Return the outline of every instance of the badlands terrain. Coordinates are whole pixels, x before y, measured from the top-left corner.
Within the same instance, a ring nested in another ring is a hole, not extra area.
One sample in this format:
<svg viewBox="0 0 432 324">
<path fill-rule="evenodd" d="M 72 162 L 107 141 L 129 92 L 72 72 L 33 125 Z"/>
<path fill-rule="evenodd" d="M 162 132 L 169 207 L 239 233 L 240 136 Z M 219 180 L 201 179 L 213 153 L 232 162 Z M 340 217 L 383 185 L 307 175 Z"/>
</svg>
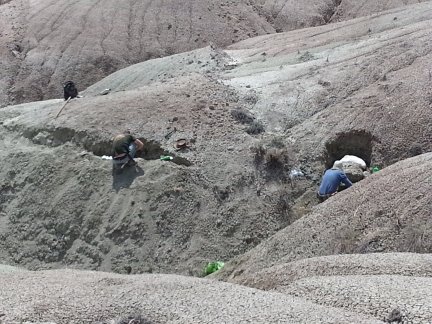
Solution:
<svg viewBox="0 0 432 324">
<path fill-rule="evenodd" d="M 303 1 L 121 1 L 35 1 L 13 0 L 0 2 L 0 141 L 2 146 L 0 180 L 0 322 L 9 323 L 250 323 L 432 323 L 431 265 L 432 239 L 432 1 Z M 357 155 L 380 170 L 319 205 L 315 194 L 323 171 L 346 154 Z M 109 159 L 112 137 L 128 128 L 146 144 L 136 166 L 114 173 Z M 62 111 L 62 82 L 73 79 L 83 97 L 71 100 Z M 203 280 L 203 266 L 214 260 L 226 261 L 225 268 Z M 186 139 L 189 147 L 177 151 L 174 146 L 178 139 Z M 289 177 L 292 170 L 301 170 L 305 176 L 295 179 Z M 159 161 L 159 156 L 173 155 L 173 161 Z"/>
</svg>

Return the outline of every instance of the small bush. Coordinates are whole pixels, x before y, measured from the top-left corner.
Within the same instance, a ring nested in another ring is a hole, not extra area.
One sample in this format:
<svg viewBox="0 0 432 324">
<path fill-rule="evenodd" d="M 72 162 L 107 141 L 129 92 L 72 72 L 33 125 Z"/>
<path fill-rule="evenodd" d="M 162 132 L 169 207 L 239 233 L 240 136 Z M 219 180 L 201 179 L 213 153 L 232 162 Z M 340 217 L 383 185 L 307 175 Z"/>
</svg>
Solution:
<svg viewBox="0 0 432 324">
<path fill-rule="evenodd" d="M 276 194 L 275 209 L 276 213 L 283 215 L 284 215 L 288 214 L 291 210 L 291 199 L 292 193 L 287 190 L 282 188 L 278 190 Z"/>
<path fill-rule="evenodd" d="M 285 148 L 267 147 L 261 143 L 251 148 L 251 150 L 254 154 L 254 162 L 255 166 L 263 175 L 267 180 L 287 180 L 287 170 L 289 170 L 289 161 L 288 152 Z M 277 143 L 278 145 L 281 143 Z"/>
<path fill-rule="evenodd" d="M 261 144 L 257 144 L 251 148 L 252 153 L 254 153 L 254 162 L 256 166 L 257 166 L 263 163 L 265 154 L 266 154 L 266 150 L 264 146 Z"/>
<path fill-rule="evenodd" d="M 432 242 L 431 238 L 432 228 L 432 223 L 429 221 L 425 222 L 418 222 L 409 224 L 403 231 L 406 238 L 405 246 L 401 247 L 405 250 L 416 253 L 432 253 Z"/>
<path fill-rule="evenodd" d="M 257 121 L 253 121 L 246 130 L 247 133 L 251 135 L 257 135 L 264 132 L 265 130 L 264 126 L 261 122 Z"/>
<path fill-rule="evenodd" d="M 243 109 L 237 108 L 230 111 L 233 118 L 237 121 L 242 124 L 252 124 L 255 120 L 255 119 L 250 113 Z"/>
<path fill-rule="evenodd" d="M 285 143 L 284 143 L 282 138 L 280 137 L 275 137 L 273 138 L 272 138 L 269 144 L 270 147 L 278 148 L 280 149 L 285 148 Z"/>
</svg>

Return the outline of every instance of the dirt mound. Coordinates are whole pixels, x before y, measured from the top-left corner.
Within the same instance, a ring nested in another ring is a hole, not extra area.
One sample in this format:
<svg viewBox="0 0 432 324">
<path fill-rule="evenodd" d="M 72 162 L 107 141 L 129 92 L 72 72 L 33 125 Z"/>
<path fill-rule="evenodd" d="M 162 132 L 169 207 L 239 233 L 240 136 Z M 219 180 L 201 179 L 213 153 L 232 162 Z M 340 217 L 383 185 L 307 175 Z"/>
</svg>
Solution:
<svg viewBox="0 0 432 324">
<path fill-rule="evenodd" d="M 225 46 L 246 38 L 304 27 L 321 25 L 330 22 L 337 12 L 337 20 L 367 14 L 412 2 L 388 1 L 383 5 L 376 5 L 374 0 L 367 1 L 360 6 L 349 1 L 311 0 L 300 3 L 292 2 L 281 4 L 277 1 L 249 1 L 229 2 L 225 0 L 187 1 L 124 1 L 120 4 L 114 0 L 91 4 L 83 0 L 72 3 L 68 1 L 46 0 L 33 3 L 23 0 L 3 1 L 0 17 L 1 35 L 0 93 L 4 93 L 0 99 L 0 106 L 57 97 L 61 97 L 61 84 L 68 79 L 76 80 L 79 91 L 117 70 L 138 62 L 195 49 L 214 43 L 220 46 Z"/>
<path fill-rule="evenodd" d="M 307 323 L 333 323 L 337 322 L 352 323 L 382 323 L 367 316 L 362 316 L 328 307 L 319 306 L 301 299 L 277 293 L 270 293 L 230 284 L 193 278 L 165 275 L 143 275 L 131 276 L 92 272 L 64 271 L 55 271 L 0 274 L 2 285 L 0 293 L 0 304 L 2 308 L 1 319 L 6 322 L 24 321 L 39 322 L 52 321 L 56 323 L 112 323 L 118 318 L 135 314 L 153 323 L 212 323 L 216 322 L 237 323 L 252 321 L 256 323 L 277 323 L 284 322 Z"/>
<path fill-rule="evenodd" d="M 432 234 L 430 226 L 431 205 L 428 203 L 432 197 L 431 167 L 432 163 L 432 152 L 400 162 L 375 174 L 314 208 L 313 212 L 297 221 L 247 253 L 229 263 L 218 277 L 237 282 L 262 270 L 276 265 L 316 256 L 352 253 L 366 253 L 399 251 L 428 253 L 432 252 L 429 238 Z"/>
</svg>

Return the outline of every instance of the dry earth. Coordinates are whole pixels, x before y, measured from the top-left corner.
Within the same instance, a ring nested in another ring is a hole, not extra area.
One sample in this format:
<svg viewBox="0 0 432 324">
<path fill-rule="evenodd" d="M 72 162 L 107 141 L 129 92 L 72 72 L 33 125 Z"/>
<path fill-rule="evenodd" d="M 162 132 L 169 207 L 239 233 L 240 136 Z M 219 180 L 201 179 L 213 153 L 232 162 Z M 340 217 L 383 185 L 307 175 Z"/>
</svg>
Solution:
<svg viewBox="0 0 432 324">
<path fill-rule="evenodd" d="M 313 212 L 298 220 L 244 255 L 225 267 L 219 276 L 231 279 L 235 282 L 241 282 L 244 277 L 275 265 L 311 257 L 349 253 L 363 253 L 407 251 L 422 253 L 432 252 L 431 224 L 432 206 L 430 202 L 432 198 L 432 152 L 394 164 L 373 175 L 315 207 Z"/>
<path fill-rule="evenodd" d="M 382 170 L 316 207 L 312 213 L 303 217 L 244 255 L 229 262 L 216 276 L 220 279 L 260 289 L 281 292 L 290 295 L 302 297 L 319 304 L 367 314 L 386 321 L 396 313 L 402 323 L 428 323 L 432 321 L 431 296 L 429 292 L 432 284 L 430 269 L 432 260 L 429 254 L 432 250 L 431 206 L 432 194 L 432 152 L 417 157 L 405 160 Z M 423 254 L 382 254 L 382 252 L 409 251 Z M 347 253 L 361 253 L 366 255 L 337 255 Z"/>
<path fill-rule="evenodd" d="M 120 3 L 115 0 L 90 2 L 82 0 L 72 2 L 65 0 L 42 0 L 38 1 L 14 0 L 0 2 L 0 106 L 51 98 L 61 97 L 61 83 L 69 79 L 76 80 L 80 91 L 111 73 L 132 64 L 157 57 L 165 56 L 198 48 L 214 43 L 220 46 L 225 46 L 246 38 L 305 27 L 321 25 L 334 21 L 366 15 L 386 9 L 419 2 L 412 0 L 393 0 L 378 4 L 372 0 L 364 1 L 360 4 L 345 0 L 318 0 L 298 1 L 256 0 L 251 1 L 207 0 L 159 1 L 147 0 L 143 1 L 125 0 Z"/>
<path fill-rule="evenodd" d="M 371 253 L 367 254 L 337 255 L 310 258 L 276 265 L 253 274 L 245 276 L 240 282 L 244 285 L 270 291 L 275 291 L 291 295 L 299 296 L 323 305 L 327 305 L 370 315 L 382 320 L 388 320 L 391 314 L 396 311 L 401 315 L 403 322 L 416 323 L 426 323 L 431 321 L 430 283 L 432 258 L 430 254 L 398 253 Z"/>
<path fill-rule="evenodd" d="M 140 315 L 152 323 L 250 323 L 380 323 L 384 323 L 371 317 L 333 308 L 316 305 L 303 299 L 272 292 L 266 292 L 236 285 L 195 278 L 166 275 L 118 275 L 98 272 L 59 270 L 38 272 L 17 272 L 10 274 L 0 274 L 2 285 L 0 293 L 0 303 L 2 310 L 0 319 L 7 323 L 22 323 L 27 321 L 33 323 L 54 322 L 59 324 L 68 323 L 119 323 L 116 319 L 136 314 Z"/>
<path fill-rule="evenodd" d="M 317 203 L 314 193 L 324 167 L 342 154 L 353 153 L 362 157 L 370 164 L 378 164 L 382 167 L 409 156 L 431 150 L 430 81 L 428 77 L 431 25 L 431 2 L 426 2 L 372 17 L 248 40 L 224 50 L 212 47 L 141 63 L 115 73 L 84 91 L 84 98 L 73 100 L 56 120 L 62 101 L 53 100 L 8 107 L 0 110 L 2 143 L 2 201 L 0 254 L 9 263 L 25 265 L 33 269 L 57 267 L 64 265 L 121 272 L 129 266 L 137 273 L 150 271 L 198 274 L 207 260 L 218 259 L 227 260 L 246 251 L 309 211 Z M 110 153 L 110 138 L 127 127 L 145 141 L 147 148 L 137 170 L 129 170 L 125 175 L 111 175 L 110 162 L 101 160 L 100 156 Z M 300 167 L 307 176 L 291 185 L 287 175 L 292 167 Z M 175 152 L 172 144 L 180 137 L 191 141 L 191 149 Z M 157 161 L 159 155 L 168 152 L 177 156 L 173 164 Z M 344 203 L 349 211 L 357 208 L 359 201 L 349 199 Z M 248 134 L 245 130 L 257 130 L 261 122 L 267 131 L 262 134 Z M 104 97 L 96 95 L 106 87 L 113 91 Z M 318 58 L 301 59 L 306 52 Z M 265 160 L 276 154 L 276 163 Z M 166 135 L 175 128 L 176 132 L 167 140 Z M 399 177 L 399 166 L 391 171 Z M 330 52 L 338 59 L 326 59 Z M 380 206 L 379 194 L 373 203 Z M 408 209 L 400 215 L 408 218 Z M 415 194 L 408 191 L 405 198 Z"/>
<path fill-rule="evenodd" d="M 115 322 L 118 317 L 137 312 L 157 323 L 223 322 L 370 323 L 400 318 L 403 323 L 431 323 L 430 254 L 385 254 L 381 252 L 431 252 L 432 153 L 431 76 L 432 2 L 424 2 L 348 21 L 336 22 L 408 3 L 398 2 L 309 1 L 301 8 L 289 1 L 223 2 L 189 2 L 192 16 L 172 1 L 105 3 L 87 7 L 84 2 L 14 0 L 0 6 L 0 44 L 1 64 L 0 85 L 1 103 L 59 97 L 59 83 L 66 78 L 78 78 L 80 90 L 101 78 L 82 93 L 85 97 L 72 100 L 56 119 L 63 102 L 60 98 L 0 108 L 0 184 L 0 262 L 34 269 L 71 268 L 137 273 L 154 272 L 199 275 L 206 261 L 232 259 L 216 277 L 271 292 L 218 282 L 166 275 L 121 275 L 75 271 L 11 272 L 11 267 L 0 267 L 0 315 L 4 321 Z M 316 207 L 315 192 L 323 169 L 346 154 L 354 154 L 384 169 Z M 112 174 L 111 163 L 101 157 L 110 154 L 111 136 L 127 128 L 143 140 L 146 148 L 135 168 Z M 301 169 L 306 177 L 292 183 L 288 176 L 292 167 Z M 183 137 L 191 143 L 189 149 L 176 151 L 172 145 Z M 225 47 L 235 41 L 266 32 L 275 34 L 256 37 Z M 281 33 L 276 31 L 323 24 L 327 25 Z M 159 161 L 161 153 L 175 156 L 172 162 Z M 169 55 L 202 46 L 211 40 L 213 45 L 174 55 Z M 193 41 L 195 31 L 202 33 L 198 42 Z M 131 63 L 166 55 L 135 65 Z M 109 95 L 98 94 L 109 87 Z"/>
</svg>

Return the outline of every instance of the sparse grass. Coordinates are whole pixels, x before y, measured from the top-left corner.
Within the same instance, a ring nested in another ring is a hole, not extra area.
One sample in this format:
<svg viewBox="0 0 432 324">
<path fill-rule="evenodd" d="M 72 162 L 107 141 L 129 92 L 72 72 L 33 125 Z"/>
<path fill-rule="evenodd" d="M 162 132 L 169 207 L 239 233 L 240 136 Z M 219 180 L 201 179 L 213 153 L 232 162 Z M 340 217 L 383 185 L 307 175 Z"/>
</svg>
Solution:
<svg viewBox="0 0 432 324">
<path fill-rule="evenodd" d="M 255 119 L 250 113 L 245 110 L 240 108 L 236 108 L 231 110 L 231 116 L 237 121 L 242 124 L 248 124 L 248 125 L 252 124 L 255 120 Z"/>
<path fill-rule="evenodd" d="M 241 108 L 236 108 L 231 110 L 231 116 L 238 122 L 245 125 L 249 126 L 245 129 L 248 134 L 253 135 L 257 135 L 263 133 L 265 130 L 264 126 L 262 122 L 256 120 L 255 117 L 246 110 Z"/>
<path fill-rule="evenodd" d="M 254 163 L 256 167 L 263 163 L 265 154 L 266 154 L 266 149 L 262 143 L 259 143 L 252 147 L 251 150 L 254 154 Z"/>
<path fill-rule="evenodd" d="M 251 148 L 251 149 L 254 154 L 254 163 L 259 172 L 260 171 L 263 172 L 265 177 L 269 180 L 287 180 L 287 171 L 289 168 L 289 156 L 288 152 L 281 141 L 275 138 L 274 143 L 270 141 L 270 145 L 276 145 L 277 147 L 271 147 L 266 146 L 262 143 L 260 143 Z"/>
<path fill-rule="evenodd" d="M 404 228 L 404 233 L 406 237 L 406 246 L 401 248 L 410 252 L 421 253 L 431 253 L 432 251 L 431 232 L 432 234 L 432 225 L 429 221 L 425 223 L 419 224 L 420 223 L 411 224 Z"/>
<path fill-rule="evenodd" d="M 275 197 L 275 211 L 279 214 L 286 216 L 288 215 L 288 214 L 291 210 L 291 200 L 292 192 L 291 192 L 285 188 L 281 188 L 276 192 Z"/>
<path fill-rule="evenodd" d="M 314 55 L 312 54 L 308 51 L 305 52 L 299 56 L 298 61 L 301 62 L 305 62 L 310 61 L 314 59 L 315 59 Z"/>
<path fill-rule="evenodd" d="M 257 135 L 264 132 L 265 130 L 264 125 L 259 121 L 253 121 L 249 126 L 248 128 L 247 126 L 246 132 L 251 135 Z"/>
</svg>

